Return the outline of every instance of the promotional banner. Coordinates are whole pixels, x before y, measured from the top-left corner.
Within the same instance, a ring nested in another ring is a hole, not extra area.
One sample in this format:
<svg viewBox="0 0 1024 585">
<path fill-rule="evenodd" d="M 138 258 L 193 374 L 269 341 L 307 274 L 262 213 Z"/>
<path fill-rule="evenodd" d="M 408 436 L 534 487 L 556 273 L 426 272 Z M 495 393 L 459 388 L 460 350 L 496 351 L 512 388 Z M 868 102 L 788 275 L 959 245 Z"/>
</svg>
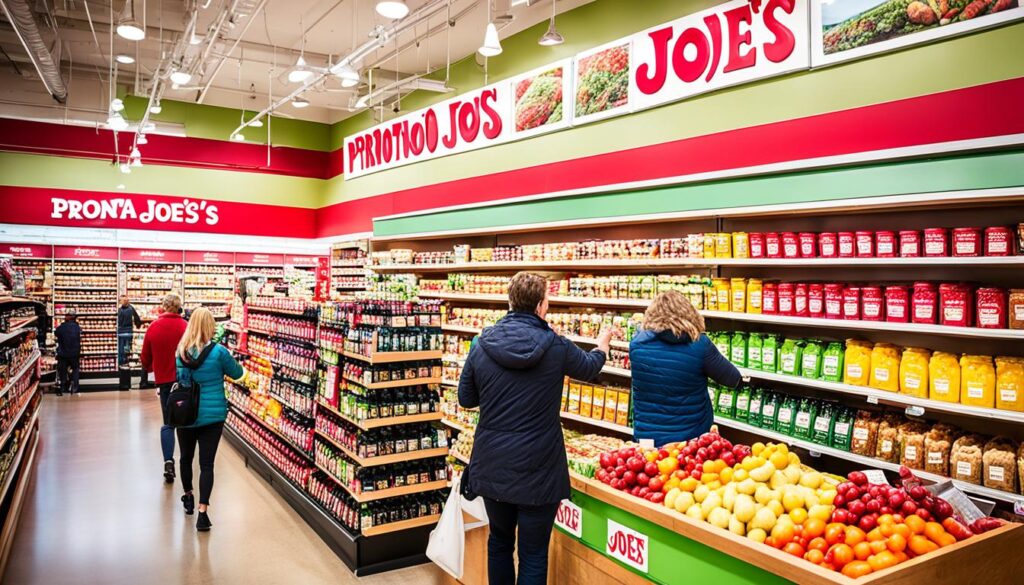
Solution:
<svg viewBox="0 0 1024 585">
<path fill-rule="evenodd" d="M 185 263 L 233 265 L 235 262 L 235 254 L 232 252 L 217 252 L 195 251 L 185 251 Z"/>
<path fill-rule="evenodd" d="M 165 250 L 134 248 L 121 248 L 120 257 L 122 262 L 149 263 L 147 262 L 162 263 L 171 263 L 180 264 L 183 260 L 183 253 L 180 249 L 175 251 L 169 250 Z"/>
<path fill-rule="evenodd" d="M 319 258 L 316 256 L 294 255 L 286 255 L 284 263 L 287 265 L 294 266 L 311 267 L 317 265 Z"/>
<path fill-rule="evenodd" d="M 936 40 L 1024 18 L 1024 6 L 1020 0 L 883 0 L 814 0 L 811 13 L 812 44 L 812 59 L 814 66 L 822 66 Z M 1009 58 L 993 55 L 994 59 Z"/>
<path fill-rule="evenodd" d="M 326 301 L 330 299 L 331 293 L 331 272 L 330 259 L 326 257 L 321 257 L 317 259 L 315 288 L 314 300 L 321 301 Z"/>
<path fill-rule="evenodd" d="M 517 139 L 562 129 L 569 126 L 570 114 L 564 104 L 564 97 L 570 95 L 570 85 L 572 66 L 572 59 L 567 59 L 542 67 L 513 78 L 510 82 L 514 92 L 514 103 L 512 109 L 513 137 Z"/>
<path fill-rule="evenodd" d="M 284 262 L 284 256 L 279 254 L 247 253 L 235 252 L 235 264 L 241 266 L 283 266 Z"/>
<path fill-rule="evenodd" d="M 8 254 L 16 258 L 24 258 L 49 259 L 53 257 L 53 249 L 51 245 L 37 244 L 28 244 L 0 243 L 0 254 Z"/>
<path fill-rule="evenodd" d="M 86 260 L 109 261 L 117 261 L 119 257 L 119 248 L 109 247 L 66 246 L 54 246 L 53 251 L 54 259 L 61 260 Z"/>
</svg>

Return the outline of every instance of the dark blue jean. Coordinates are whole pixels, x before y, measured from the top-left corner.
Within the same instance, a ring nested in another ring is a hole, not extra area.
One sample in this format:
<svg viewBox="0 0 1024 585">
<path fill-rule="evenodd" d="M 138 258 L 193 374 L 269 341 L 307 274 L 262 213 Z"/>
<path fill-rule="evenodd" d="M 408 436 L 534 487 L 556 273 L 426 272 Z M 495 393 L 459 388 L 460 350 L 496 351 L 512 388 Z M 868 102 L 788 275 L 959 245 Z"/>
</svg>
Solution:
<svg viewBox="0 0 1024 585">
<path fill-rule="evenodd" d="M 127 362 L 129 353 L 131 352 L 133 337 L 132 333 L 128 332 L 129 333 L 118 333 L 118 366 L 124 366 Z"/>
<path fill-rule="evenodd" d="M 485 507 L 488 515 L 490 533 L 488 543 L 488 579 L 490 585 L 541 585 L 547 583 L 548 549 L 550 537 L 558 507 L 558 503 L 535 506 L 524 506 L 506 503 L 484 498 Z M 517 526 L 518 530 L 518 545 L 519 573 L 517 582 L 513 557 L 516 547 Z"/>
<path fill-rule="evenodd" d="M 167 418 L 167 402 L 173 382 L 159 385 L 159 392 L 163 421 L 160 432 L 162 452 L 164 461 L 173 461 L 174 457 L 175 437 L 175 433 L 174 428 L 166 424 Z"/>
</svg>

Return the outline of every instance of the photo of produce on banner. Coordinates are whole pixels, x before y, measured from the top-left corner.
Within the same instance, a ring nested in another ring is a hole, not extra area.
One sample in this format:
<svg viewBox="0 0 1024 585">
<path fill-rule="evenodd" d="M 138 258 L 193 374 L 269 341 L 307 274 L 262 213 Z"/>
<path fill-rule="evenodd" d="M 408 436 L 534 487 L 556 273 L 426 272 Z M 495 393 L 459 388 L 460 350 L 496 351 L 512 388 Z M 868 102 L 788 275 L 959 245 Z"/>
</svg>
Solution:
<svg viewBox="0 0 1024 585">
<path fill-rule="evenodd" d="M 836 55 L 839 60 L 869 53 L 890 50 L 907 44 L 916 43 L 955 34 L 1021 17 L 1020 0 L 823 0 L 819 5 L 817 17 L 821 32 L 820 43 L 823 56 Z M 841 54 L 868 46 L 873 48 L 838 57 Z"/>
<path fill-rule="evenodd" d="M 516 132 L 522 132 L 537 128 L 558 124 L 564 120 L 563 107 L 564 81 L 563 76 L 564 66 L 558 66 L 523 78 L 515 83 L 515 126 Z"/>
<path fill-rule="evenodd" d="M 629 70 L 630 48 L 629 43 L 625 42 L 614 46 L 599 50 L 587 56 L 583 56 L 577 60 L 575 87 L 575 118 L 581 118 L 621 109 L 624 111 L 629 102 Z"/>
</svg>

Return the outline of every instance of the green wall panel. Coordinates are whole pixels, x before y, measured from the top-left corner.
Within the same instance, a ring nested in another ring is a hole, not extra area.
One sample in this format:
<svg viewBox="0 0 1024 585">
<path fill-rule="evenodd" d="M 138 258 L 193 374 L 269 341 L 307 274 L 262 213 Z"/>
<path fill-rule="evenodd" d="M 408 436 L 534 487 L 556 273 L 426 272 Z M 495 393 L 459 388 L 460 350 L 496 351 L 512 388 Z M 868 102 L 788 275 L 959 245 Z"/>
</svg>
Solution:
<svg viewBox="0 0 1024 585">
<path fill-rule="evenodd" d="M 374 235 L 385 237 L 444 230 L 497 228 L 516 225 L 661 213 L 680 212 L 746 206 L 846 199 L 850 198 L 1018 186 L 1024 185 L 1024 152 L 1003 152 L 994 154 L 883 164 L 692 184 L 663 188 L 559 198 L 455 210 L 377 221 L 374 225 Z"/>
</svg>

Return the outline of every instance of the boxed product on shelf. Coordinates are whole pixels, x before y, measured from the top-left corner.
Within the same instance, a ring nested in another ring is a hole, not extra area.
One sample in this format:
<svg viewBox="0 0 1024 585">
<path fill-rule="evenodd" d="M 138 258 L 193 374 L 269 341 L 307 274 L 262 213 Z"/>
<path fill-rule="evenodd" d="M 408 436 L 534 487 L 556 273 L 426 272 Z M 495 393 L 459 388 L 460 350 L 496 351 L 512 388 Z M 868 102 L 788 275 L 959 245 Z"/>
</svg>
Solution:
<svg viewBox="0 0 1024 585">
<path fill-rule="evenodd" d="M 566 377 L 563 384 L 562 399 L 562 411 L 567 413 L 622 426 L 630 425 L 631 415 L 631 394 L 630 389 L 608 385 L 579 381 Z"/>
</svg>

